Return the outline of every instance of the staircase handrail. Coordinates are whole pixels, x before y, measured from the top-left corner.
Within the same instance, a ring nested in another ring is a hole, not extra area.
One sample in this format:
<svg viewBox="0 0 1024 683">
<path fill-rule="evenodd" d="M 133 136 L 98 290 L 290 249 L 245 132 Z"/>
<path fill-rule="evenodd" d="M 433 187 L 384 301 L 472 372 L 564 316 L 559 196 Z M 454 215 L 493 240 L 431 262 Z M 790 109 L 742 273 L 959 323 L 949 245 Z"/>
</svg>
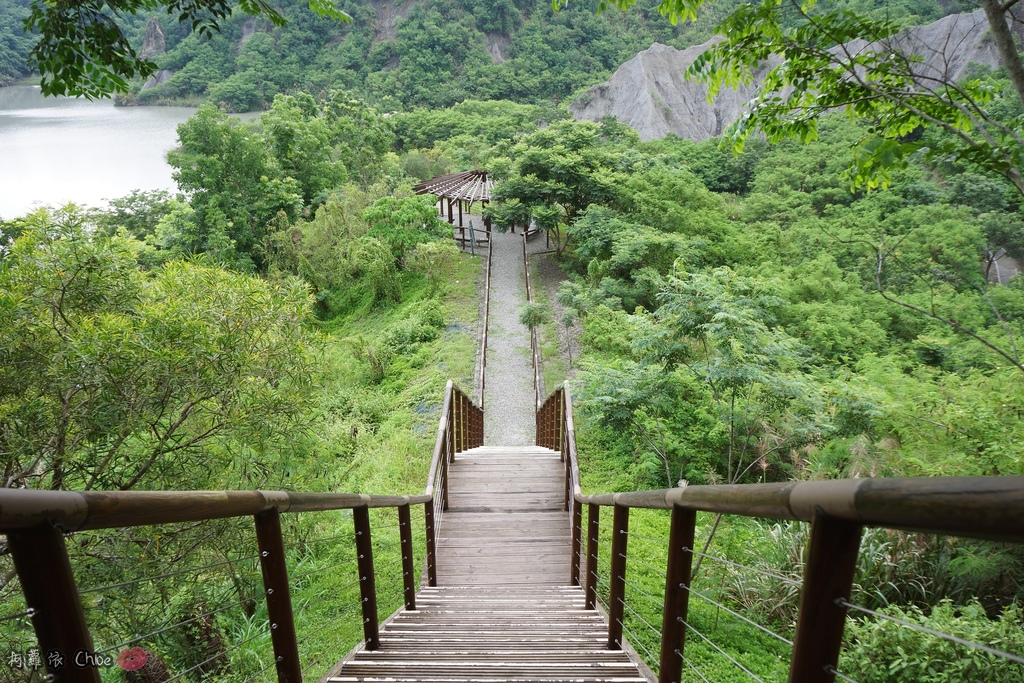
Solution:
<svg viewBox="0 0 1024 683">
<path fill-rule="evenodd" d="M 439 532 L 443 512 L 448 508 L 448 468 L 455 460 L 455 453 L 483 445 L 483 409 L 478 406 L 449 379 L 446 385 L 432 459 L 429 468 L 425 494 L 428 498 L 425 505 L 426 547 L 425 559 L 428 585 L 436 587 L 436 539 Z"/>
<path fill-rule="evenodd" d="M 424 504 L 429 584 L 436 585 L 435 553 L 436 527 L 435 513 L 447 508 L 447 469 L 457 452 L 483 444 L 483 411 L 451 381 L 447 381 L 437 436 L 424 493 L 413 495 L 384 495 L 257 490 L 141 491 L 63 491 L 0 489 L 0 534 L 5 534 L 42 652 L 92 652 L 92 640 L 64 538 L 64 533 L 253 516 L 268 607 L 275 664 L 279 683 L 302 683 L 280 514 L 352 509 L 357 554 L 365 646 L 369 651 L 378 648 L 378 622 L 369 508 L 395 508 L 398 512 L 402 551 L 405 609 L 415 609 L 415 575 L 412 564 L 412 535 L 409 510 L 413 504 Z M 60 682 L 101 683 L 97 668 L 49 669 Z"/>
<path fill-rule="evenodd" d="M 700 485 L 645 491 L 586 494 L 581 493 L 571 397 L 567 383 L 548 397 L 537 413 L 537 445 L 559 450 L 566 461 L 566 510 L 571 510 L 572 556 L 571 576 L 574 584 L 579 584 L 581 545 L 585 545 L 585 608 L 595 609 L 600 508 L 614 509 L 611 537 L 608 647 L 622 649 L 629 512 L 632 507 L 672 511 L 665 581 L 659 677 L 661 683 L 680 681 L 691 578 L 697 512 L 809 522 L 811 526 L 790 669 L 789 683 L 831 682 L 835 679 L 862 531 L 867 526 L 1020 543 L 1024 543 L 1024 476 L 905 478 L 872 478 L 729 485 Z M 580 509 L 588 507 L 585 544 Z"/>
</svg>

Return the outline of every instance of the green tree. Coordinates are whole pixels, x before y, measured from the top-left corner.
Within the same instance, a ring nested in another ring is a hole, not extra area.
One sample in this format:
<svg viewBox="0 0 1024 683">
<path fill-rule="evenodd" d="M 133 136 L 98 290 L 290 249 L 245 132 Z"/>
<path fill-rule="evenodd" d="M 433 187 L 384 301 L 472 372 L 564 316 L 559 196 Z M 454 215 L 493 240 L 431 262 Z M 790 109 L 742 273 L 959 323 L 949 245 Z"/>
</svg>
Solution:
<svg viewBox="0 0 1024 683">
<path fill-rule="evenodd" d="M 159 488 L 187 481 L 198 487 L 239 486 L 246 482 L 222 480 L 225 469 L 209 465 L 221 452 L 209 447 L 214 440 L 227 438 L 250 444 L 270 441 L 295 427 L 308 399 L 316 348 L 306 329 L 311 303 L 306 287 L 295 280 L 274 285 L 237 273 L 179 262 L 148 275 L 137 269 L 133 239 L 93 233 L 81 213 L 70 207 L 54 215 L 42 209 L 28 218 L 28 226 L 0 263 L 0 446 L 3 486 L 27 486 L 57 489 L 102 489 Z"/>
<path fill-rule="evenodd" d="M 346 165 L 335 157 L 331 128 L 314 99 L 306 94 L 294 95 L 277 95 L 270 110 L 260 117 L 269 150 L 286 174 L 298 181 L 302 189 L 303 202 L 307 205 L 312 204 L 315 197 L 322 196 L 325 191 L 333 189 L 345 181 L 347 174 Z"/>
<path fill-rule="evenodd" d="M 284 174 L 255 129 L 238 121 L 213 105 L 204 105 L 194 116 L 177 128 L 181 147 L 168 154 L 169 163 L 175 168 L 174 177 L 180 189 L 188 195 L 198 230 L 190 248 L 192 253 L 206 252 L 212 244 L 224 239 L 230 240 L 240 263 L 247 259 L 258 267 L 262 266 L 262 258 L 256 251 L 266 232 L 267 226 L 280 210 L 293 219 L 300 213 L 302 205 L 301 185 L 293 178 Z"/>
<path fill-rule="evenodd" d="M 512 161 L 508 173 L 495 188 L 493 195 L 498 204 L 492 214 L 500 220 L 520 220 L 526 209 L 540 228 L 554 233 L 559 254 L 566 248 L 568 242 L 562 239 L 562 226 L 571 226 L 590 204 L 611 204 L 618 196 L 617 187 L 621 179 L 617 174 L 621 158 L 603 142 L 601 125 L 589 123 L 561 122 L 526 136 L 509 151 Z"/>
<path fill-rule="evenodd" d="M 128 80 L 137 76 L 147 77 L 156 71 L 157 65 L 136 53 L 118 20 L 145 11 L 162 8 L 201 35 L 219 31 L 219 24 L 231 14 L 233 4 L 225 0 L 200 0 L 192 2 L 169 0 L 150 2 L 143 0 L 87 0 L 70 4 L 50 3 L 33 0 L 24 25 L 29 32 L 37 33 L 39 37 L 29 56 L 42 75 L 41 85 L 44 95 L 80 95 L 95 97 L 128 90 Z M 237 7 L 246 14 L 265 17 L 278 27 L 286 22 L 280 12 L 264 0 L 240 0 Z M 309 0 L 309 5 L 313 12 L 339 20 L 351 20 L 330 0 Z"/>
<path fill-rule="evenodd" d="M 432 199 L 428 196 L 415 196 L 411 197 L 385 197 L 378 200 L 365 210 L 364 218 L 369 226 L 368 235 L 383 240 L 389 247 L 396 265 L 405 268 L 405 255 L 420 243 L 449 238 L 451 227 L 439 218 Z"/>
</svg>

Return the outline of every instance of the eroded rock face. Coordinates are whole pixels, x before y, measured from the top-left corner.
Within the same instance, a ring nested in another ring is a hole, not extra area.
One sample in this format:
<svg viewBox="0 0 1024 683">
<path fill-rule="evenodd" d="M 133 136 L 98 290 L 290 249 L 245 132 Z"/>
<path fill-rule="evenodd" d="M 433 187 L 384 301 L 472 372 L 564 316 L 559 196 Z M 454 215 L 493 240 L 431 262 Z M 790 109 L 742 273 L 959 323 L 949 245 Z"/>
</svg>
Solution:
<svg viewBox="0 0 1024 683">
<path fill-rule="evenodd" d="M 149 59 L 158 54 L 163 53 L 166 49 L 166 41 L 159 22 L 157 18 L 153 17 L 148 22 L 144 36 L 142 48 L 139 54 L 142 59 Z"/>
<path fill-rule="evenodd" d="M 746 105 L 753 97 L 766 72 L 779 63 L 777 59 L 766 61 L 754 76 L 753 84 L 736 89 L 724 89 L 711 104 L 707 100 L 707 88 L 701 84 L 684 79 L 682 75 L 702 52 L 714 43 L 708 42 L 682 51 L 657 43 L 619 67 L 607 83 L 595 86 L 568 107 L 577 120 L 599 121 L 606 116 L 612 116 L 637 130 L 642 140 L 660 139 L 670 133 L 698 141 L 720 135 L 725 127 L 740 117 Z M 984 12 L 979 10 L 969 14 L 950 15 L 926 26 L 911 28 L 895 37 L 886 48 L 919 55 L 923 60 L 916 70 L 923 76 L 955 80 L 963 76 L 970 62 L 996 67 L 1000 65 L 998 54 L 989 34 Z M 882 49 L 881 45 L 855 41 L 843 47 L 853 51 Z M 1014 23 L 1015 30 L 1020 31 L 1020 24 Z"/>
<path fill-rule="evenodd" d="M 171 70 L 164 69 L 158 71 L 146 80 L 140 89 L 140 92 L 147 90 L 163 83 L 170 79 L 175 72 Z"/>
<path fill-rule="evenodd" d="M 659 139 L 672 132 L 681 137 L 701 140 L 720 135 L 724 127 L 739 117 L 745 104 L 752 98 L 764 73 L 775 64 L 766 64 L 756 76 L 754 85 L 722 91 L 712 105 L 707 102 L 707 89 L 704 85 L 684 78 L 683 74 L 699 55 L 713 44 L 708 42 L 682 51 L 657 43 L 621 66 L 607 83 L 593 87 L 569 106 L 569 110 L 577 120 L 599 121 L 606 116 L 612 116 L 637 130 L 643 140 Z"/>
</svg>

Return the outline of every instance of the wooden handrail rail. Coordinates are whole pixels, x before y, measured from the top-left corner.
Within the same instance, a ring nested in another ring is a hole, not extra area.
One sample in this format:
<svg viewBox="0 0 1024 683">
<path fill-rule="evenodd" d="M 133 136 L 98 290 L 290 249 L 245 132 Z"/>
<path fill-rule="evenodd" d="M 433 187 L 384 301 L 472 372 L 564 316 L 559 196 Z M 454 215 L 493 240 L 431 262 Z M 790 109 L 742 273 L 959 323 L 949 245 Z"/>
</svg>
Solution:
<svg viewBox="0 0 1024 683">
<path fill-rule="evenodd" d="M 440 475 L 440 470 L 442 451 L 446 443 L 447 435 L 447 429 L 451 407 L 454 384 L 450 379 L 446 384 L 433 455 L 429 467 L 425 493 L 433 498 L 435 483 Z"/>
<path fill-rule="evenodd" d="M 386 496 L 340 493 L 300 493 L 281 491 L 47 491 L 15 489 L 0 489 L 0 532 L 33 527 L 45 522 L 50 522 L 65 531 L 79 531 L 196 521 L 255 515 L 274 508 L 281 512 L 304 512 L 362 508 L 396 507 L 430 501 L 430 495 L 400 496 Z"/>
<path fill-rule="evenodd" d="M 1024 476 L 1001 477 L 875 478 L 779 483 L 701 486 L 645 491 L 577 496 L 579 503 L 669 510 L 676 506 L 692 510 L 781 520 L 812 521 L 816 513 L 864 525 L 1014 542 L 1024 542 Z"/>
<path fill-rule="evenodd" d="M 568 383 L 546 399 L 537 412 L 537 445 L 560 450 L 566 462 L 566 509 L 572 511 L 572 578 L 578 581 L 580 545 L 586 545 L 586 606 L 594 608 L 597 565 L 597 528 L 601 506 L 613 508 L 608 643 L 613 650 L 621 647 L 629 515 L 631 507 L 672 511 L 668 564 L 666 568 L 659 683 L 678 683 L 681 673 L 696 516 L 698 511 L 782 520 L 810 522 L 811 530 L 789 675 L 789 683 L 834 682 L 847 612 L 842 603 L 849 599 L 863 527 L 870 526 L 1024 543 L 1024 477 L 962 477 L 840 480 L 706 486 L 584 495 L 580 490 L 571 396 Z M 583 543 L 580 509 L 588 506 L 587 540 Z"/>
<path fill-rule="evenodd" d="M 395 508 L 399 515 L 405 605 L 414 610 L 415 596 L 409 505 L 424 503 L 428 574 L 431 585 L 436 585 L 434 505 L 447 503 L 446 471 L 457 450 L 483 445 L 483 411 L 450 381 L 446 384 L 437 438 L 424 493 L 416 495 L 381 495 L 271 491 L 62 491 L 0 489 L 0 533 L 6 534 L 28 607 L 38 615 L 33 621 L 41 650 L 66 652 L 92 651 L 92 643 L 62 532 L 117 528 L 251 516 L 255 522 L 279 683 L 302 683 L 279 518 L 279 514 L 352 509 L 355 528 L 366 649 L 377 648 L 377 612 L 369 508 Z M 58 681 L 100 683 L 97 670 L 90 668 L 49 671 Z"/>
</svg>

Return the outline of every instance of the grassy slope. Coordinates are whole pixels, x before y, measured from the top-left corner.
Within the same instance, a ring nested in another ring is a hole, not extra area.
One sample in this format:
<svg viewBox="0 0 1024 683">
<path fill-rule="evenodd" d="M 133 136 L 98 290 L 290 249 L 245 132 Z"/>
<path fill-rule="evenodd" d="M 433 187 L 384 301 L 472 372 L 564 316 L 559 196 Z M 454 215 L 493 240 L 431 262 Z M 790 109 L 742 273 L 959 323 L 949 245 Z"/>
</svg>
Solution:
<svg viewBox="0 0 1024 683">
<path fill-rule="evenodd" d="M 291 472 L 285 473 L 286 487 L 294 490 L 402 494 L 422 493 L 433 448 L 444 385 L 449 378 L 468 390 L 472 387 L 475 362 L 478 309 L 476 285 L 482 269 L 478 258 L 459 258 L 443 292 L 431 295 L 419 275 L 403 274 L 401 303 L 381 309 L 358 305 L 349 314 L 324 323 L 326 368 L 319 392 L 320 413 L 315 429 L 295 440 Z M 283 515 L 282 527 L 289 558 L 289 573 L 301 663 L 306 678 L 315 679 L 323 675 L 363 638 L 351 511 Z M 221 680 L 267 682 L 275 680 L 265 603 L 257 594 L 251 616 L 238 609 L 218 614 L 212 624 L 228 646 L 235 645 Z M 360 357 L 353 340 L 361 335 L 375 344 L 405 328 L 431 297 L 439 301 L 444 314 L 444 328 L 436 339 L 406 345 L 403 353 L 395 353 L 380 383 L 371 382 L 368 362 Z M 379 619 L 384 620 L 403 602 L 397 519 L 394 509 L 371 510 Z M 421 571 L 424 554 L 422 505 L 411 509 L 414 540 L 414 567 Z M 185 664 L 155 642 L 145 644 L 160 651 L 177 673 Z M 242 573 L 242 580 L 258 584 L 258 569 L 254 564 Z M 119 670 L 104 671 L 105 680 L 122 681 Z"/>
</svg>

